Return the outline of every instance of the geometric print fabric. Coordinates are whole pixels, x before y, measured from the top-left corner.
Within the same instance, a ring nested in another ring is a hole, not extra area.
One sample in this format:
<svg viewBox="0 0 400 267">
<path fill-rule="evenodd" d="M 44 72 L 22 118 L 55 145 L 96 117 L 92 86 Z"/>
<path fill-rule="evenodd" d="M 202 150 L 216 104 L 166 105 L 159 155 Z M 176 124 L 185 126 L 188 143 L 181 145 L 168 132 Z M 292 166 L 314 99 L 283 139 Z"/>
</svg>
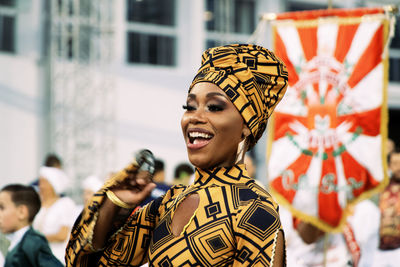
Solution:
<svg viewBox="0 0 400 267">
<path fill-rule="evenodd" d="M 251 132 L 250 141 L 250 149 L 257 141 L 262 135 L 266 127 L 267 120 L 272 113 L 275 107 L 282 98 L 285 93 L 287 85 L 288 75 L 286 68 L 282 61 L 275 56 L 274 53 L 260 46 L 244 44 L 232 44 L 229 45 L 211 48 L 205 51 L 202 55 L 202 64 L 193 80 L 189 90 L 197 83 L 202 82 L 211 82 L 218 86 L 224 91 L 240 113 Z"/>
<path fill-rule="evenodd" d="M 85 225 L 89 227 L 74 227 L 70 242 L 67 249 L 68 266 L 139 266 L 148 260 L 150 266 L 235 266 L 261 264 L 268 267 L 272 261 L 277 234 L 281 229 L 277 205 L 266 191 L 257 185 L 253 179 L 249 178 L 243 164 L 227 168 L 218 168 L 207 171 L 196 169 L 196 180 L 194 184 L 189 186 L 174 186 L 163 196 L 137 211 L 126 219 L 123 225 L 110 238 L 106 248 L 98 253 L 99 257 L 94 257 L 95 253 L 83 247 L 91 243 L 90 233 L 90 226 L 94 226 L 93 220 L 81 221 L 80 225 Z M 184 232 L 177 236 L 172 235 L 171 224 L 174 213 L 181 202 L 190 194 L 198 194 L 200 201 L 194 217 Z M 91 210 L 95 212 L 96 207 L 88 207 L 85 211 Z M 79 231 L 85 228 L 85 232 Z"/>
</svg>

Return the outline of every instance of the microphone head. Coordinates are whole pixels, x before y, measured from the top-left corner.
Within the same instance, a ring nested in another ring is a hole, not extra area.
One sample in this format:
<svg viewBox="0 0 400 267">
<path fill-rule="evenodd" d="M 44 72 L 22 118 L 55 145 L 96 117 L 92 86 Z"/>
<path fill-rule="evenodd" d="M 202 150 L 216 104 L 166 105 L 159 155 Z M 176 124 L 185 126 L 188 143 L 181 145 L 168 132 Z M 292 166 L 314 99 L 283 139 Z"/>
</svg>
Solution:
<svg viewBox="0 0 400 267">
<path fill-rule="evenodd" d="M 139 166 L 139 171 L 146 171 L 153 175 L 155 170 L 155 159 L 153 154 L 150 150 L 146 149 L 142 149 L 137 152 L 135 156 L 136 161 Z"/>
</svg>

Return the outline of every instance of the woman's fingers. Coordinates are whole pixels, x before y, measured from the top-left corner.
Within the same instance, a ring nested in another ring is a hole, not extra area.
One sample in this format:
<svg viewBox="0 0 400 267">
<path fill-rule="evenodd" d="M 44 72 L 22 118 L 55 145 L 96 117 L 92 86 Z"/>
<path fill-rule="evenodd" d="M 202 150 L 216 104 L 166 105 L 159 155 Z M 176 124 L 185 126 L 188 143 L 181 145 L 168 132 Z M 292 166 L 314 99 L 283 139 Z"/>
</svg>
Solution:
<svg viewBox="0 0 400 267">
<path fill-rule="evenodd" d="M 138 201 L 139 202 L 135 202 L 138 204 L 144 200 L 151 192 L 156 186 L 156 184 L 154 183 L 147 183 L 144 188 L 140 191 L 135 194 L 136 201 Z"/>
<path fill-rule="evenodd" d="M 137 173 L 136 177 L 136 181 L 139 183 L 143 184 L 144 183 L 148 183 L 152 182 L 152 178 L 153 176 L 150 172 L 146 171 L 139 171 L 141 172 Z"/>
<path fill-rule="evenodd" d="M 154 189 L 156 185 L 152 181 L 152 174 L 147 171 L 138 171 L 140 172 L 130 173 L 121 183 L 114 185 L 111 189 L 120 200 L 130 205 L 136 205 L 141 203 L 150 193 Z"/>
<path fill-rule="evenodd" d="M 151 192 L 156 186 L 157 185 L 153 183 L 149 183 L 145 184 L 145 183 L 141 186 L 138 185 L 138 184 L 134 187 L 128 186 L 130 187 L 119 188 L 115 188 L 113 191 L 118 198 L 122 201 L 130 205 L 137 205 L 141 203 Z"/>
<path fill-rule="evenodd" d="M 130 188 L 137 187 L 143 187 L 147 184 L 151 182 L 152 182 L 152 174 L 147 171 L 141 171 L 141 172 L 131 175 L 124 180 L 121 184 L 122 187 L 126 188 L 126 187 Z"/>
</svg>

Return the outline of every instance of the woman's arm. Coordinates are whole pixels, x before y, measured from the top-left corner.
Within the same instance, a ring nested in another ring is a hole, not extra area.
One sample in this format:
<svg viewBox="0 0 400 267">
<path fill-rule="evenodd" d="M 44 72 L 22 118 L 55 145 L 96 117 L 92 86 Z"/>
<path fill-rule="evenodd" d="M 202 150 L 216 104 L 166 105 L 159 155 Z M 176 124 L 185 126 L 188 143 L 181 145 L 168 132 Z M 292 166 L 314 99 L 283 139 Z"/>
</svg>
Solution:
<svg viewBox="0 0 400 267">
<path fill-rule="evenodd" d="M 281 227 L 280 218 L 275 206 L 272 201 L 265 201 L 257 199 L 242 208 L 235 219 L 234 226 L 234 233 L 236 240 L 236 252 L 233 264 L 233 266 L 251 266 L 256 265 L 280 267 L 285 266 L 286 258 L 286 251 L 283 231 Z"/>
<path fill-rule="evenodd" d="M 104 247 L 107 239 L 107 235 L 110 231 L 115 220 L 122 208 L 113 203 L 108 197 L 105 197 L 104 201 L 99 210 L 97 221 L 94 227 L 92 245 L 95 250 L 100 249 Z M 144 200 L 154 188 L 156 184 L 152 183 L 145 185 L 144 190 L 135 193 L 129 192 L 125 192 L 124 190 L 120 190 L 116 191 L 115 195 L 122 201 L 132 206 L 136 206 Z"/>
<path fill-rule="evenodd" d="M 98 256 L 102 255 L 103 248 L 113 244 L 111 238 L 115 238 L 114 233 L 128 223 L 135 226 L 128 229 L 131 231 L 141 230 L 142 223 L 150 230 L 153 226 L 154 222 L 141 219 L 141 215 L 135 217 L 140 217 L 133 220 L 131 214 L 132 210 L 119 207 L 118 205 L 133 208 L 139 204 L 151 191 L 156 186 L 151 181 L 151 174 L 146 171 L 140 171 L 137 165 L 132 164 L 122 171 L 113 176 L 91 199 L 89 204 L 85 208 L 79 220 L 77 220 L 72 230 L 66 253 L 66 260 L 67 266 L 91 266 L 91 264 L 97 264 Z M 121 219 L 120 214 L 125 212 L 126 216 Z M 113 192 L 111 200 L 107 192 Z M 125 219 L 129 218 L 129 222 Z M 131 243 L 131 240 L 126 241 Z"/>
<path fill-rule="evenodd" d="M 280 230 L 277 234 L 277 240 L 276 238 L 275 248 L 274 252 L 271 266 L 278 266 L 278 267 L 282 266 L 286 266 L 286 253 L 285 240 L 284 235 L 282 230 Z"/>
</svg>

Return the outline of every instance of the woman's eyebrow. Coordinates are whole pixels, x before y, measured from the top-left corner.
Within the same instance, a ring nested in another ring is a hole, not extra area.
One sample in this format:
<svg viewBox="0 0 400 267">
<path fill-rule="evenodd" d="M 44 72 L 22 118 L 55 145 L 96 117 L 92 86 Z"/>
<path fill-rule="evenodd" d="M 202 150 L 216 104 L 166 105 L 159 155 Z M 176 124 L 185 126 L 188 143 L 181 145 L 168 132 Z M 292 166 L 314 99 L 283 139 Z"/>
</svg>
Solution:
<svg viewBox="0 0 400 267">
<path fill-rule="evenodd" d="M 227 96 L 222 93 L 216 92 L 211 92 L 207 94 L 206 97 L 209 98 L 216 97 L 214 96 L 222 97 L 227 98 L 225 99 L 230 100 Z M 190 93 L 187 98 L 190 100 L 196 100 L 197 97 L 196 94 Z"/>
<path fill-rule="evenodd" d="M 229 100 L 230 100 L 227 96 L 221 93 L 217 92 L 211 92 L 207 94 L 206 97 L 209 98 L 216 96 L 220 96 L 225 98 Z"/>
<path fill-rule="evenodd" d="M 196 95 L 191 93 L 187 95 L 189 96 L 186 98 L 191 99 L 196 99 Z"/>
</svg>

